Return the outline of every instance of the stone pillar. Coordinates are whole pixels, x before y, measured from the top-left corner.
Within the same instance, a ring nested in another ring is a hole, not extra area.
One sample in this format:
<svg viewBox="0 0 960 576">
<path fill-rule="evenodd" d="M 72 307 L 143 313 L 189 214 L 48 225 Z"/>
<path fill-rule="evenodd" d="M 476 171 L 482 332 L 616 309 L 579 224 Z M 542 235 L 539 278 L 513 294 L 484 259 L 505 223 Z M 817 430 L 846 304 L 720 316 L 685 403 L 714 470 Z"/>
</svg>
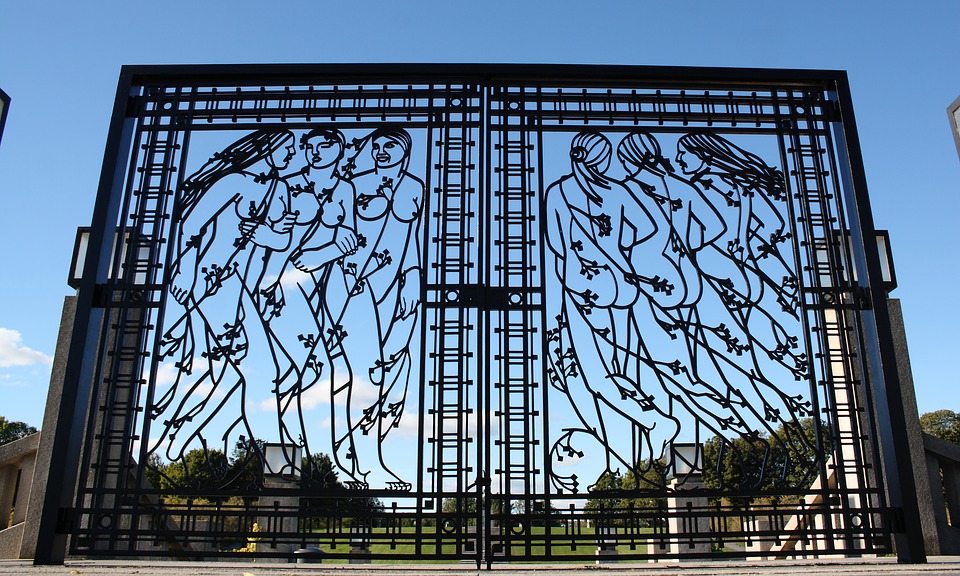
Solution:
<svg viewBox="0 0 960 576">
<path fill-rule="evenodd" d="M 19 468 L 18 473 L 19 479 L 17 485 L 20 487 L 16 490 L 15 499 L 12 503 L 14 510 L 13 518 L 10 525 L 15 525 L 26 521 L 29 497 L 32 485 L 37 453 L 34 451 L 25 455 L 18 465 Z"/>
<path fill-rule="evenodd" d="M 39 442 L 40 434 L 36 433 L 0 446 L 0 559 L 18 559 L 25 526 L 26 513 Z"/>
<path fill-rule="evenodd" d="M 941 484 L 941 474 L 940 461 L 936 454 L 930 453 L 925 453 L 928 476 L 928 484 L 931 489 L 931 512 L 938 526 L 948 526 L 948 521 L 946 513 L 946 505 Z"/>
<path fill-rule="evenodd" d="M 896 355 L 897 367 L 900 383 L 912 465 L 917 494 L 916 498 L 920 511 L 925 552 L 928 556 L 941 555 L 935 512 L 932 502 L 931 485 L 927 471 L 927 466 L 913 380 L 900 300 L 896 298 L 888 298 L 888 312 Z"/>
<path fill-rule="evenodd" d="M 370 553 L 370 549 L 371 541 L 369 535 L 372 529 L 365 521 L 361 524 L 352 526 L 351 531 L 352 535 L 351 537 L 350 564 L 367 564 L 371 563 L 371 559 L 364 556 Z M 354 522 L 360 521 L 360 518 L 354 518 Z"/>
<path fill-rule="evenodd" d="M 257 545 L 257 551 L 283 552 L 290 553 L 292 562 L 294 552 L 301 548 L 300 543 L 295 541 L 298 533 L 298 517 L 296 513 L 299 509 L 299 496 L 275 495 L 261 495 L 259 499 L 259 513 L 258 524 L 262 534 Z M 296 480 L 289 480 L 280 476 L 268 475 L 264 481 L 264 489 L 279 489 L 296 488 L 300 483 Z M 257 561 L 264 562 L 284 562 L 284 559 L 271 559 L 265 558 Z"/>
<path fill-rule="evenodd" d="M 51 467 L 59 464 L 50 461 L 50 455 L 58 423 L 58 415 L 64 380 L 67 358 L 69 353 L 77 302 L 76 296 L 66 296 L 64 301 L 45 410 L 39 441 L 39 445 L 26 512 L 26 522 L 19 554 L 20 559 L 32 559 L 36 555 L 39 525 L 46 494 L 48 490 L 60 490 L 59 486 L 48 487 L 48 480 Z M 88 402 L 90 398 L 77 398 L 78 402 Z"/>
<path fill-rule="evenodd" d="M 677 490 L 679 483 L 677 478 L 672 479 L 669 484 L 672 494 L 668 499 L 668 529 L 671 536 L 670 541 L 670 553 L 682 556 L 688 554 L 703 554 L 711 552 L 709 511 L 707 498 L 697 494 L 696 490 L 705 487 L 699 474 L 688 474 L 684 480 L 682 490 Z"/>
</svg>

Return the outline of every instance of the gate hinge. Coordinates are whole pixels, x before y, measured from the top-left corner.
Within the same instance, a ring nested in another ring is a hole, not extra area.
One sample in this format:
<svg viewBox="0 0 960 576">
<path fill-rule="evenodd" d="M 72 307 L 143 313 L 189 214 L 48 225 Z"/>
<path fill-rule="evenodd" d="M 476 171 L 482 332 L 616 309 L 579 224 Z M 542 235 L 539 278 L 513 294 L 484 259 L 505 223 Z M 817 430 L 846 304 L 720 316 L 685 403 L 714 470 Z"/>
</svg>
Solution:
<svg viewBox="0 0 960 576">
<path fill-rule="evenodd" d="M 72 531 L 75 512 L 75 508 L 71 507 L 60 507 L 58 512 L 55 530 L 56 534 L 70 534 Z"/>
</svg>

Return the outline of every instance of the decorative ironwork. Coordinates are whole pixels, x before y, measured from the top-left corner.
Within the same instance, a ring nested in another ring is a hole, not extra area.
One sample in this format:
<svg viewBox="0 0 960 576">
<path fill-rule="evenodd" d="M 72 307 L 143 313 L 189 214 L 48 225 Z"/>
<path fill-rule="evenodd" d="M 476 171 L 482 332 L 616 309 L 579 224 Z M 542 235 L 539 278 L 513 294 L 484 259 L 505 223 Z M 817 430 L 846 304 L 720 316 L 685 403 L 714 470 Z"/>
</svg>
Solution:
<svg viewBox="0 0 960 576">
<path fill-rule="evenodd" d="M 72 541 L 73 553 L 195 556 L 286 555 L 311 546 L 334 558 L 545 559 L 593 559 L 598 547 L 626 558 L 722 554 L 785 555 L 800 546 L 823 553 L 888 553 L 892 528 L 880 478 L 861 340 L 862 293 L 844 264 L 855 261 L 838 172 L 847 152 L 832 139 L 839 114 L 827 80 L 715 77 L 699 81 L 571 71 L 426 69 L 405 79 L 403 67 L 354 74 L 346 68 L 201 71 L 137 69 L 125 112 L 132 139 L 117 225 L 116 275 L 97 289 L 107 314 L 98 375 L 98 410 L 93 411 Z M 673 447 L 685 443 L 703 448 L 676 467 Z M 264 443 L 279 445 L 284 462 L 267 464 Z"/>
<path fill-rule="evenodd" d="M 697 436 L 722 438 L 721 450 L 732 450 L 741 466 L 807 467 L 800 480 L 816 474 L 813 441 L 793 429 L 801 419 L 813 416 L 807 387 L 809 361 L 798 340 L 802 332 L 797 263 L 786 245 L 793 234 L 788 227 L 784 175 L 750 152 L 715 134 L 684 134 L 676 141 L 678 170 L 664 154 L 656 135 L 635 131 L 624 135 L 615 149 L 626 177 L 612 177 L 609 170 L 615 147 L 601 132 L 575 133 L 570 144 L 570 171 L 549 185 L 544 195 L 547 240 L 559 293 L 548 314 L 558 313 L 547 325 L 552 357 L 548 373 L 553 387 L 564 395 L 576 414 L 577 425 L 565 428 L 550 450 L 558 460 L 584 452 L 574 447 L 576 437 L 600 446 L 604 475 L 627 469 L 640 479 L 692 421 Z M 759 454 L 747 453 L 729 438 L 747 440 L 750 452 L 763 436 L 770 441 Z M 576 477 L 554 474 L 550 480 L 560 489 L 576 483 Z M 771 446 L 781 461 L 771 461 Z"/>
</svg>

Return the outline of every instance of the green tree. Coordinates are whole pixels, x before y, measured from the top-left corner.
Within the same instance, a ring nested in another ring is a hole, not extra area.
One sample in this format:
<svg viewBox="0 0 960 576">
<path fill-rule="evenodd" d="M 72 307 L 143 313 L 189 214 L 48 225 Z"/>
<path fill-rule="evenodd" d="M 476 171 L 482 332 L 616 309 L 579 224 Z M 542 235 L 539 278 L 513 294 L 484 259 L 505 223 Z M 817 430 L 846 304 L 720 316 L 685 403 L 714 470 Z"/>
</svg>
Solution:
<svg viewBox="0 0 960 576">
<path fill-rule="evenodd" d="M 146 479 L 152 488 L 159 488 L 162 486 L 163 478 L 167 471 L 167 467 L 159 455 L 153 452 L 148 458 L 147 464 L 143 471 Z"/>
<path fill-rule="evenodd" d="M 604 472 L 590 488 L 590 492 L 597 496 L 588 500 L 584 508 L 591 511 L 613 509 L 617 509 L 622 506 L 623 500 L 621 492 L 623 488 L 623 477 L 619 471 L 614 472 L 608 471 Z"/>
<path fill-rule="evenodd" d="M 813 418 L 786 423 L 769 436 L 757 435 L 751 439 L 741 436 L 726 438 L 715 436 L 704 444 L 704 466 L 703 481 L 710 488 L 733 490 L 756 490 L 769 491 L 779 488 L 807 488 L 816 477 L 820 460 L 819 451 L 828 454 L 831 449 L 829 434 L 823 434 L 818 449 L 817 432 Z M 822 430 L 827 430 L 827 424 L 821 423 Z"/>
<path fill-rule="evenodd" d="M 705 443 L 703 449 L 704 464 L 703 481 L 710 488 L 734 490 L 764 489 L 769 482 L 766 466 L 771 448 L 764 436 L 749 440 L 741 436 L 730 438 L 715 436 Z"/>
<path fill-rule="evenodd" d="M 477 498 L 471 495 L 458 498 L 444 498 L 441 504 L 441 511 L 450 514 L 456 513 L 467 514 L 475 514 L 477 511 Z"/>
<path fill-rule="evenodd" d="M 477 506 L 478 498 L 473 494 L 466 494 L 461 497 L 453 498 L 444 498 L 441 504 L 441 511 L 450 514 L 457 513 L 467 515 L 475 515 L 479 512 Z M 522 504 L 518 501 L 513 501 L 510 506 L 506 506 L 506 500 L 497 494 L 490 497 L 490 515 L 497 517 L 508 515 L 513 511 L 521 512 Z M 515 511 L 514 506 L 519 506 Z"/>
<path fill-rule="evenodd" d="M 636 471 L 630 470 L 624 475 L 621 481 L 621 487 L 632 494 L 627 504 L 635 508 L 648 509 L 655 509 L 661 504 L 663 499 L 651 497 L 653 493 L 662 491 L 666 484 L 667 467 L 663 459 L 645 461 Z"/>
<path fill-rule="evenodd" d="M 248 440 L 242 435 L 235 444 L 230 454 L 226 488 L 244 491 L 252 491 L 263 484 L 263 469 L 262 456 L 264 452 L 265 441 L 254 439 Z"/>
<path fill-rule="evenodd" d="M 304 456 L 302 460 L 301 469 L 301 484 L 305 487 L 324 489 L 342 489 L 343 487 L 338 478 L 338 474 L 329 455 L 321 453 L 317 453 L 310 456 Z"/>
<path fill-rule="evenodd" d="M 820 453 L 827 455 L 832 452 L 832 443 L 827 423 L 821 422 L 820 444 L 816 441 L 818 437 L 814 418 L 806 418 L 798 421 L 787 422 L 775 432 L 775 436 L 767 439 L 771 446 L 771 456 L 765 472 L 767 479 L 764 483 L 764 488 L 808 488 L 820 472 L 819 464 L 825 460 L 826 456 L 820 457 Z"/>
<path fill-rule="evenodd" d="M 920 418 L 920 424 L 922 431 L 926 433 L 946 441 L 952 442 L 956 444 L 960 444 L 960 413 L 944 409 L 923 414 Z"/>
<path fill-rule="evenodd" d="M 165 468 L 164 473 L 160 478 L 160 487 L 165 490 L 172 490 L 180 488 L 189 488 L 201 490 L 219 488 L 229 469 L 229 463 L 223 452 L 219 450 L 206 450 L 198 448 L 186 453 L 182 459 L 169 463 Z"/>
<path fill-rule="evenodd" d="M 20 421 L 13 422 L 9 421 L 4 417 L 0 415 L 0 445 L 12 442 L 37 432 L 38 430 L 32 426 Z"/>
<path fill-rule="evenodd" d="M 605 472 L 591 488 L 596 497 L 588 500 L 584 508 L 589 511 L 609 511 L 613 514 L 628 518 L 632 516 L 631 511 L 655 510 L 664 503 L 664 499 L 655 496 L 662 496 L 666 481 L 666 466 L 662 459 L 653 460 L 649 459 L 637 465 L 635 470 L 630 470 L 622 474 L 618 472 Z M 624 522 L 620 519 L 609 522 L 609 526 L 619 526 Z M 649 522 L 644 520 L 641 524 L 645 525 Z"/>
<path fill-rule="evenodd" d="M 309 488 L 314 496 L 301 498 L 301 506 L 314 523 L 323 522 L 326 517 L 341 517 L 353 525 L 368 525 L 372 518 L 383 510 L 383 505 L 377 497 L 357 496 L 358 491 L 349 489 L 339 481 L 337 472 L 329 455 L 321 453 L 316 453 L 301 459 L 301 488 Z"/>
</svg>

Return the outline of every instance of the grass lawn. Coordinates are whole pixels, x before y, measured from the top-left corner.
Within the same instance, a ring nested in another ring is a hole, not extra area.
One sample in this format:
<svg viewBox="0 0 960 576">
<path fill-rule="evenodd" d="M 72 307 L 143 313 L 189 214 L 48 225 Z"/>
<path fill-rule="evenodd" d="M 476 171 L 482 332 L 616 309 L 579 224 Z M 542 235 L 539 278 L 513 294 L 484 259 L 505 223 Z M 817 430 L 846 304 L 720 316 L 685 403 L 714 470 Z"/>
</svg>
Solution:
<svg viewBox="0 0 960 576">
<path fill-rule="evenodd" d="M 373 563 L 458 563 L 460 558 L 475 558 L 475 549 L 470 549 L 471 545 L 476 546 L 476 541 L 471 534 L 449 534 L 434 527 L 424 527 L 418 537 L 414 527 L 403 527 L 398 530 L 389 530 L 385 528 L 374 528 L 370 537 L 369 551 L 374 557 Z M 551 527 L 548 534 L 546 527 L 533 527 L 525 531 L 521 530 L 507 534 L 491 536 L 495 547 L 507 540 L 509 547 L 504 559 L 521 559 L 532 556 L 546 557 L 562 563 L 564 556 L 581 555 L 593 556 L 597 550 L 598 544 L 595 529 L 584 525 L 570 530 L 560 527 Z M 653 530 L 645 528 L 632 535 L 634 542 L 629 542 L 631 536 L 625 533 L 623 528 L 617 528 L 608 538 L 619 540 L 616 550 L 619 554 L 643 554 L 647 552 L 646 534 L 651 534 Z M 315 545 L 327 553 L 345 555 L 351 552 L 350 538 L 338 537 L 334 543 L 323 531 L 316 531 L 317 541 Z M 323 562 L 338 563 L 348 562 L 345 558 L 329 558 Z M 435 555 L 450 555 L 454 558 L 429 559 Z M 376 559 L 388 555 L 396 558 L 390 559 Z M 569 559 L 573 562 L 582 560 Z"/>
</svg>

